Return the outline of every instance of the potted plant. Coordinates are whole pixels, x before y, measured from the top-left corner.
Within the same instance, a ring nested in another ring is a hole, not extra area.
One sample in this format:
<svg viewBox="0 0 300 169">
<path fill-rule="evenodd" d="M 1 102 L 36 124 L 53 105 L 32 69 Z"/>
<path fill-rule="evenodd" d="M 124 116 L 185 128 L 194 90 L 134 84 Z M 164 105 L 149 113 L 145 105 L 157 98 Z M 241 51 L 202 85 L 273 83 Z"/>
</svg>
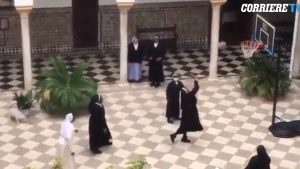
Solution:
<svg viewBox="0 0 300 169">
<path fill-rule="evenodd" d="M 147 163 L 146 157 L 144 156 L 140 156 L 139 158 L 135 160 L 131 160 L 126 163 L 127 166 L 126 169 L 145 169 L 146 164 L 147 165 L 151 166 Z M 114 169 L 114 167 L 110 165 L 111 166 L 108 166 L 104 169 Z"/>
<path fill-rule="evenodd" d="M 25 93 L 26 94 L 21 93 L 19 94 L 15 92 L 14 94 L 14 98 L 12 99 L 16 102 L 18 110 L 21 111 L 25 116 L 29 116 L 29 115 L 31 111 L 30 111 L 33 106 L 33 103 L 35 99 L 34 98 L 33 91 L 31 90 Z"/>
<path fill-rule="evenodd" d="M 91 97 L 97 93 L 97 85 L 91 78 L 84 75 L 84 70 L 87 70 L 88 64 L 84 62 L 78 64 L 75 68 L 73 72 L 68 72 L 67 67 L 65 63 L 61 57 L 52 57 L 51 61 L 54 68 L 50 70 L 42 70 L 40 77 L 41 77 L 37 85 L 37 97 L 40 102 L 40 107 L 45 111 L 52 114 L 57 113 L 61 113 L 65 114 L 71 112 L 75 113 L 80 111 L 86 108 L 89 102 Z"/>
<path fill-rule="evenodd" d="M 52 163 L 53 163 L 52 169 L 63 169 L 62 160 L 62 158 L 60 157 L 55 157 Z"/>
<path fill-rule="evenodd" d="M 144 169 L 144 167 L 148 164 L 146 158 L 147 157 L 141 156 L 139 158 L 135 160 L 131 160 L 127 162 L 127 169 Z"/>
<path fill-rule="evenodd" d="M 245 69 L 241 72 L 239 81 L 242 89 L 250 96 L 257 96 L 264 97 L 270 100 L 274 96 L 275 88 L 275 79 L 277 71 L 277 67 L 276 60 L 277 58 L 269 55 L 261 54 L 255 54 L 254 57 L 249 60 L 246 64 Z M 283 65 L 279 65 L 279 85 L 278 96 L 283 96 L 288 90 L 290 86 L 291 82 L 289 76 L 289 72 L 285 69 Z"/>
</svg>

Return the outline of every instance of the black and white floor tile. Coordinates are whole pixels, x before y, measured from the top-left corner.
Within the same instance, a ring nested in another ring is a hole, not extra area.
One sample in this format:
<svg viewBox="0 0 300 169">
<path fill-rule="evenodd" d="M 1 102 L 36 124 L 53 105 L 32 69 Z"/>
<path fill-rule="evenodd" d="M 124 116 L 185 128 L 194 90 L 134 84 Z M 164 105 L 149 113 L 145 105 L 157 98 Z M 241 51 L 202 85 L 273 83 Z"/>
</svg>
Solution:
<svg viewBox="0 0 300 169">
<path fill-rule="evenodd" d="M 209 68 L 210 54 L 206 51 L 193 49 L 191 50 L 181 50 L 176 53 L 167 53 L 164 65 L 164 72 L 167 80 L 169 79 L 171 74 L 175 72 L 179 73 L 183 78 L 187 78 L 190 72 L 196 74 L 198 78 L 207 77 L 209 73 Z M 70 56 L 63 56 L 64 59 L 70 70 L 78 63 L 85 60 L 91 64 L 86 72 L 86 75 L 93 78 L 98 84 L 115 83 L 119 78 L 119 60 L 118 55 L 114 54 L 109 55 L 89 54 L 90 55 Z M 21 59 L 11 59 L 9 60 L 0 60 L 0 90 L 17 90 L 23 88 L 23 67 Z M 218 66 L 218 76 L 231 76 L 238 75 L 243 67 L 245 59 L 239 46 L 233 46 L 219 51 Z M 51 68 L 50 60 L 49 57 L 32 58 L 32 68 L 34 83 L 38 80 L 38 76 L 41 69 Z M 148 66 L 147 61 L 143 61 L 143 81 L 147 81 Z"/>
<path fill-rule="evenodd" d="M 177 137 L 174 145 L 168 135 L 176 130 L 180 123 L 168 124 L 165 117 L 165 108 L 166 104 L 165 93 L 165 88 L 154 89 L 143 83 L 120 87 L 116 85 L 102 85 L 100 91 L 104 98 L 104 104 L 106 108 L 106 116 L 113 138 L 113 146 L 102 148 L 103 154 L 99 155 L 92 155 L 88 148 L 88 114 L 77 117 L 74 123 L 79 132 L 75 135 L 73 149 L 75 153 L 76 169 L 104 169 L 111 164 L 118 169 L 124 169 L 126 161 L 136 158 L 140 155 L 145 155 L 151 169 L 214 169 L 218 167 L 222 169 L 240 169 L 245 168 L 251 156 L 255 154 L 257 144 L 264 144 L 272 160 L 271 169 L 300 169 L 299 137 L 287 139 L 275 138 L 268 130 L 271 121 L 272 103 L 262 99 L 246 97 L 241 91 L 237 82 L 237 78 L 226 78 L 222 81 L 211 83 L 205 79 L 199 80 L 201 87 L 197 95 L 198 99 L 199 118 L 204 127 L 203 131 L 188 134 L 192 142 L 188 144 L 180 142 L 181 136 Z M 28 164 L 37 169 L 50 169 L 51 161 L 55 156 L 57 150 L 59 126 L 63 118 L 52 117 L 43 112 L 36 106 L 28 120 L 31 124 L 25 123 L 17 124 L 9 118 L 8 107 L 13 96 L 13 92 L 2 92 L 0 100 L 0 166 L 4 169 L 24 169 Z M 278 102 L 277 115 L 287 120 L 300 120 L 299 112 L 300 106 L 299 88 L 293 86 L 285 99 Z"/>
</svg>

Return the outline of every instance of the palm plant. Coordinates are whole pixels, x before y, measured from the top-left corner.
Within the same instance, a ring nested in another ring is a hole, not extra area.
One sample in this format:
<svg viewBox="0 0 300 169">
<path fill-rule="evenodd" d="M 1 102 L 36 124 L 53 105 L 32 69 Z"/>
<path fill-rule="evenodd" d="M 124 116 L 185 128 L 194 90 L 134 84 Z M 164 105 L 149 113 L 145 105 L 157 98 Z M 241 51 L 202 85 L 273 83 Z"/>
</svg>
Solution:
<svg viewBox="0 0 300 169">
<path fill-rule="evenodd" d="M 87 68 L 88 64 L 83 62 L 78 64 L 75 68 L 73 72 L 69 73 L 67 69 L 66 65 L 61 57 L 53 57 L 51 61 L 54 67 L 52 70 L 42 70 L 41 75 L 40 73 L 41 79 L 37 85 L 37 97 L 40 102 L 40 105 L 43 110 L 50 113 L 66 113 L 71 112 L 75 113 L 80 111 L 88 105 L 89 100 L 91 96 L 97 93 L 97 85 L 91 78 L 84 76 L 84 70 Z"/>
<path fill-rule="evenodd" d="M 16 101 L 18 109 L 22 110 L 29 109 L 33 107 L 34 97 L 32 90 L 28 91 L 28 92 L 24 94 L 23 93 L 17 94 L 19 93 L 14 93 L 14 97 L 13 100 Z"/>
<path fill-rule="evenodd" d="M 264 97 L 269 99 L 274 96 L 275 88 L 275 80 L 277 69 L 276 58 L 269 55 L 260 54 L 256 54 L 255 56 L 246 63 L 245 69 L 241 72 L 239 81 L 242 89 L 249 95 L 253 96 L 257 96 Z M 288 71 L 284 69 L 283 65 L 279 65 L 279 75 L 278 96 L 283 96 L 287 91 L 291 83 Z"/>
</svg>

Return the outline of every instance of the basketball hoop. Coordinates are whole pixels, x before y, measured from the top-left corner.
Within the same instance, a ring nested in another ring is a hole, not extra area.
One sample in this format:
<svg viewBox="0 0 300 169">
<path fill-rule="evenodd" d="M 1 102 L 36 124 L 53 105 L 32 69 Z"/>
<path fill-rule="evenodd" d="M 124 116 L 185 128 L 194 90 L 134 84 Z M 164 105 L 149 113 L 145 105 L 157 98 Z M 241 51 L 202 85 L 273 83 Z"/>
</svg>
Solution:
<svg viewBox="0 0 300 169">
<path fill-rule="evenodd" d="M 247 41 L 245 41 L 241 42 L 241 48 L 244 54 L 244 57 L 248 59 L 249 58 L 253 56 L 253 54 L 257 49 L 262 47 L 263 45 L 263 43 L 255 41 L 249 40 Z"/>
</svg>

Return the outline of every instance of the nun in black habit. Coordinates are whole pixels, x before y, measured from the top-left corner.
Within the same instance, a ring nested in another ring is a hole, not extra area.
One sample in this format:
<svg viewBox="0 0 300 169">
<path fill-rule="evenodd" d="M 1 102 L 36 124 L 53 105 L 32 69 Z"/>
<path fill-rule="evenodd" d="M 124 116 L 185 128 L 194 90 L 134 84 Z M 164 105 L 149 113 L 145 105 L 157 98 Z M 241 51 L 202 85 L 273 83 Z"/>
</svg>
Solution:
<svg viewBox="0 0 300 169">
<path fill-rule="evenodd" d="M 179 120 L 180 112 L 180 92 L 183 87 L 183 83 L 179 80 L 179 75 L 175 73 L 172 75 L 172 79 L 173 79 L 168 85 L 166 91 L 167 106 L 166 111 L 167 122 L 172 124 L 174 120 Z"/>
<path fill-rule="evenodd" d="M 160 86 L 160 82 L 164 82 L 163 62 L 163 61 L 165 57 L 166 50 L 162 43 L 159 42 L 159 36 L 154 36 L 154 42 L 150 47 L 148 52 L 149 64 L 149 76 L 148 78 L 151 83 L 150 82 L 150 86 L 158 87 Z"/>
<path fill-rule="evenodd" d="M 191 85 L 192 84 L 184 83 L 184 86 L 181 91 L 181 103 L 182 113 L 181 122 L 179 127 L 176 132 L 170 135 L 171 140 L 174 144 L 175 139 L 178 134 L 183 134 L 181 141 L 186 143 L 190 143 L 191 142 L 188 138 L 187 136 L 187 132 L 193 132 L 200 131 L 204 130 L 200 122 L 198 113 L 196 93 L 197 93 L 199 89 L 199 85 L 197 80 L 195 78 L 193 81 L 194 84 L 192 88 Z"/>
<path fill-rule="evenodd" d="M 266 151 L 265 147 L 263 145 L 259 145 L 257 148 L 257 155 L 253 156 L 250 160 L 246 168 L 244 169 L 270 169 L 270 166 L 271 160 Z"/>
<path fill-rule="evenodd" d="M 98 149 L 102 147 L 102 146 L 111 145 L 110 139 L 112 139 L 112 137 L 109 129 L 106 122 L 105 113 L 105 109 L 103 105 L 103 99 L 101 95 L 94 95 L 91 100 L 88 108 L 91 115 L 90 114 L 89 123 L 89 140 L 90 150 L 95 154 L 99 154 L 103 153 Z"/>
</svg>

